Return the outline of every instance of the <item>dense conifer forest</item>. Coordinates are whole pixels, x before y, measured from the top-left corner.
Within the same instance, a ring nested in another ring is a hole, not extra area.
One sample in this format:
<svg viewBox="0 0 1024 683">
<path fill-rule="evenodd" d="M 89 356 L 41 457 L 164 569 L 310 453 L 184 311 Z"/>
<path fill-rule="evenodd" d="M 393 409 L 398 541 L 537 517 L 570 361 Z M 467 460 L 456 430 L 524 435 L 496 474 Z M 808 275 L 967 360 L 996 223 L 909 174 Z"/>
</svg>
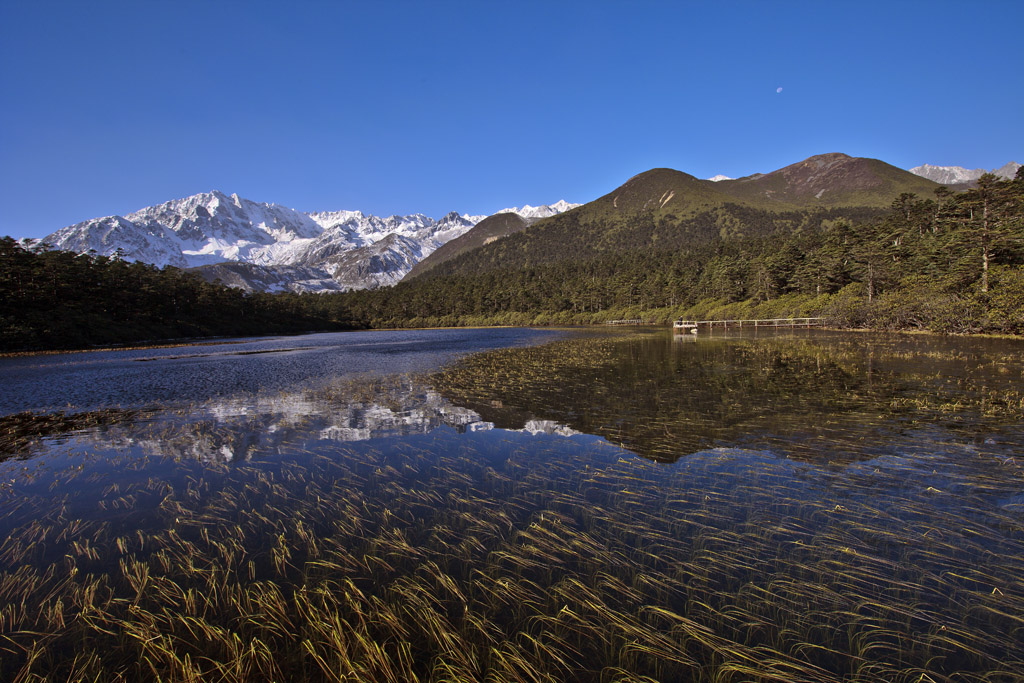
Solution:
<svg viewBox="0 0 1024 683">
<path fill-rule="evenodd" d="M 623 317 L 665 323 L 675 318 L 735 318 L 825 315 L 837 326 L 928 330 L 945 333 L 1024 333 L 1024 173 L 1011 182 L 984 175 L 976 188 L 957 194 L 940 187 L 931 198 L 902 192 L 887 210 L 811 209 L 778 213 L 729 203 L 684 219 L 637 214 L 628 224 L 580 224 L 572 212 L 548 220 L 540 232 L 534 227 L 439 265 L 423 277 L 391 288 L 345 294 L 346 311 L 373 326 L 421 326 L 483 324 L 590 324 Z"/>
<path fill-rule="evenodd" d="M 27 251 L 11 238 L 0 239 L 0 351 L 82 348 L 105 345 L 145 343 L 171 339 L 216 336 L 236 336 L 301 332 L 325 329 L 348 329 L 353 324 L 331 307 L 341 303 L 310 294 L 247 294 L 240 290 L 207 283 L 197 275 L 171 267 L 159 269 L 149 265 L 100 256 L 59 251 Z"/>
<path fill-rule="evenodd" d="M 1024 170 L 1012 181 L 984 175 L 974 188 L 957 194 L 941 187 L 930 197 L 901 193 L 888 210 L 812 209 L 777 212 L 729 203 L 685 217 L 637 213 L 623 222 L 581 221 L 573 211 L 443 263 L 424 276 L 392 287 L 339 294 L 251 294 L 203 281 L 196 275 L 171 267 L 163 269 L 113 258 L 56 251 L 27 251 L 10 238 L 0 241 L 0 350 L 74 348 L 185 337 L 250 335 L 336 329 L 510 324 L 514 325 L 591 324 L 617 318 L 640 318 L 662 324 L 675 318 L 828 316 L 835 326 L 928 330 L 943 333 L 1024 333 Z"/>
</svg>

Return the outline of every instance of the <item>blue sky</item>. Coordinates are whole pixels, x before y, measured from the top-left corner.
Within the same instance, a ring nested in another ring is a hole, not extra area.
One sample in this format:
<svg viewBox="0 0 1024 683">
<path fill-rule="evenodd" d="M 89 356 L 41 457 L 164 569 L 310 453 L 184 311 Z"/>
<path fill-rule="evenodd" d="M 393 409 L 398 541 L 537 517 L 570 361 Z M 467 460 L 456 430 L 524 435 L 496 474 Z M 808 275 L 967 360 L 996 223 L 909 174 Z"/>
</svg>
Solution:
<svg viewBox="0 0 1024 683">
<path fill-rule="evenodd" d="M 501 2 L 376 2 L 180 0 L 92 1 L 0 0 L 0 234 L 37 237 L 81 220 L 115 214 L 213 189 L 305 210 L 357 209 L 381 215 L 421 212 L 438 218 L 449 210 L 485 214 L 513 205 L 591 201 L 650 167 L 671 167 L 702 177 L 766 172 L 826 151 L 878 158 L 905 169 L 921 163 L 989 168 L 1024 159 L 1024 80 L 1020 72 L 1024 2 Z"/>
</svg>

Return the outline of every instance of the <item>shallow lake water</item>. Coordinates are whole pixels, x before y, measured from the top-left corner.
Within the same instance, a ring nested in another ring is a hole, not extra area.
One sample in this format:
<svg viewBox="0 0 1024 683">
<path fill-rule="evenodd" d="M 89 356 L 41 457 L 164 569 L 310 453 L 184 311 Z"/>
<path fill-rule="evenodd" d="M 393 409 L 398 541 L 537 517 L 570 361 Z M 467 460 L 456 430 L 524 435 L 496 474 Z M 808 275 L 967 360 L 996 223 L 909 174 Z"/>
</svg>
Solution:
<svg viewBox="0 0 1024 683">
<path fill-rule="evenodd" d="M 1024 342 L 842 333 L 814 330 L 674 335 L 668 330 L 574 330 L 453 330 L 317 335 L 165 349 L 0 359 L 4 429 L 0 473 L 0 680 L 25 680 L 628 681 L 1024 681 Z"/>
<path fill-rule="evenodd" d="M 377 331 L 314 334 L 297 336 L 221 340 L 196 345 L 114 351 L 47 354 L 0 358 L 0 378 L 4 389 L 0 397 L 0 415 L 26 411 L 70 410 L 79 411 L 106 408 L 134 408 L 202 401 L 221 396 L 292 391 L 323 386 L 345 376 L 407 373 L 433 369 L 457 356 L 488 349 L 534 343 L 557 334 L 550 331 L 506 328 L 500 329 Z"/>
</svg>

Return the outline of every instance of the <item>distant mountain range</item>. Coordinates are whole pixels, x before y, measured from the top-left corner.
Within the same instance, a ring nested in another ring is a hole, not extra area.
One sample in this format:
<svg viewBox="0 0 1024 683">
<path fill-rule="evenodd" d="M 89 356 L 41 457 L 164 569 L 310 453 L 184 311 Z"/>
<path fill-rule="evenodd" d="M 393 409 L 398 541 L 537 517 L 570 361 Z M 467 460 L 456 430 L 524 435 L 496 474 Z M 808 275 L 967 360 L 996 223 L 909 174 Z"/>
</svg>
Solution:
<svg viewBox="0 0 1024 683">
<path fill-rule="evenodd" d="M 977 181 L 984 173 L 988 172 L 1005 179 L 1013 179 L 1021 165 L 1012 161 L 999 168 L 989 171 L 982 169 L 968 169 L 958 166 L 935 166 L 926 164 L 912 168 L 910 172 L 922 177 L 927 178 L 941 184 L 951 186 L 968 184 Z"/>
<path fill-rule="evenodd" d="M 544 250 L 544 234 L 555 241 L 547 248 L 561 251 L 569 239 L 589 250 L 600 247 L 586 242 L 585 233 L 603 244 L 614 245 L 601 232 L 612 226 L 619 238 L 633 230 L 638 217 L 673 223 L 684 217 L 732 207 L 780 212 L 810 209 L 883 209 L 902 191 L 928 196 L 941 184 L 962 188 L 976 181 L 984 170 L 924 165 L 906 171 L 877 160 L 832 153 L 814 156 L 772 172 L 733 179 L 719 174 L 705 181 L 673 169 L 653 169 L 635 176 L 613 191 L 583 206 L 562 201 L 550 205 L 511 207 L 489 217 L 452 212 L 437 220 L 421 214 L 382 218 L 357 211 L 303 212 L 281 206 L 257 202 L 216 191 L 171 201 L 123 216 L 97 218 L 60 229 L 40 240 L 22 240 L 29 248 L 43 244 L 80 253 L 91 252 L 164 266 L 196 269 L 204 278 L 251 291 L 338 291 L 380 287 L 439 271 L 437 267 L 476 249 L 498 262 L 495 241 L 530 230 L 525 240 Z M 1011 161 L 993 173 L 1011 179 L 1021 165 Z M 718 230 L 735 229 L 736 218 L 717 217 Z"/>
<path fill-rule="evenodd" d="M 40 240 L 24 240 L 29 247 L 46 244 L 57 249 L 112 256 L 164 266 L 195 269 L 206 278 L 253 291 L 338 291 L 376 287 L 398 282 L 413 266 L 442 245 L 465 233 L 486 216 L 450 213 L 437 220 L 420 214 L 382 218 L 356 211 L 306 213 L 278 205 L 255 202 L 215 190 L 149 207 L 127 215 L 98 218 L 60 229 Z M 532 220 L 557 214 L 577 205 L 561 201 L 552 205 L 515 207 L 503 210 Z"/>
</svg>

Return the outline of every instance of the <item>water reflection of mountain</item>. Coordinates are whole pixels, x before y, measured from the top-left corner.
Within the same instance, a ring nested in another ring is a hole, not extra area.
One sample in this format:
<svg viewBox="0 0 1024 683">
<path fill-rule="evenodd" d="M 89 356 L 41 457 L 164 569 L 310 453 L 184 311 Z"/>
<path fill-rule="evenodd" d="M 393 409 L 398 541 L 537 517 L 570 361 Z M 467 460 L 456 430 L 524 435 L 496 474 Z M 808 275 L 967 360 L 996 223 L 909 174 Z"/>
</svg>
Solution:
<svg viewBox="0 0 1024 683">
<path fill-rule="evenodd" d="M 890 453 L 894 435 L 932 423 L 969 438 L 989 439 L 997 429 L 1019 429 L 1024 411 L 1019 379 L 1024 373 L 1022 346 L 1003 340 L 963 340 L 855 335 L 810 331 L 803 333 L 673 341 L 672 335 L 651 333 L 586 334 L 542 346 L 496 350 L 471 356 L 427 379 L 404 375 L 349 378 L 324 387 L 294 392 L 260 392 L 170 408 L 37 416 L 25 414 L 0 418 L 0 457 L 33 457 L 61 438 L 80 449 L 111 449 L 216 462 L 242 461 L 263 455 L 314 450 L 316 441 L 356 441 L 423 434 L 443 427 L 466 433 L 497 428 L 539 434 L 592 434 L 654 460 L 673 461 L 686 454 L 712 447 L 736 447 L 766 450 L 807 461 L 846 462 Z"/>
<path fill-rule="evenodd" d="M 803 331 L 795 333 L 689 339 L 682 343 L 665 334 L 649 333 L 563 340 L 540 347 L 497 350 L 469 357 L 431 379 L 445 397 L 501 427 L 534 419 L 548 419 L 606 439 L 645 456 L 666 461 L 712 446 L 764 447 L 799 459 L 820 461 L 861 459 L 878 455 L 886 443 L 884 438 L 927 421 L 944 420 L 959 429 L 970 428 L 972 417 L 988 412 L 988 417 L 1013 421 L 1020 418 L 1019 390 L 1013 387 L 1014 372 L 988 376 L 985 363 L 988 355 L 1006 361 L 1006 353 L 975 341 L 968 347 L 955 340 L 882 337 Z"/>
<path fill-rule="evenodd" d="M 309 448 L 312 441 L 348 442 L 427 433 L 445 426 L 460 432 L 489 430 L 495 427 L 472 409 L 457 406 L 423 383 L 406 375 L 349 380 L 327 388 L 293 393 L 238 396 L 172 410 L 124 412 L 117 421 L 106 420 L 98 429 L 92 412 L 72 415 L 56 423 L 48 432 L 44 427 L 37 435 L 64 440 L 70 436 L 82 448 L 133 449 L 143 454 L 217 462 L 245 461 L 253 457 Z M 513 428 L 522 432 L 570 435 L 576 432 L 552 421 L 526 419 Z M 44 444 L 38 442 L 20 444 L 20 451 L 0 454 L 0 459 L 16 454 L 23 457 L 40 453 Z"/>
<path fill-rule="evenodd" d="M 143 440 L 145 450 L 151 453 L 225 461 L 246 460 L 257 454 L 269 454 L 300 448 L 313 441 L 362 441 L 378 438 L 426 433 L 445 425 L 461 431 L 471 426 L 478 429 L 482 424 L 479 415 L 471 410 L 451 405 L 436 392 L 408 380 L 386 383 L 375 379 L 370 386 L 354 382 L 322 391 L 269 396 L 246 397 L 214 402 L 191 412 L 184 430 L 169 429 Z"/>
</svg>

